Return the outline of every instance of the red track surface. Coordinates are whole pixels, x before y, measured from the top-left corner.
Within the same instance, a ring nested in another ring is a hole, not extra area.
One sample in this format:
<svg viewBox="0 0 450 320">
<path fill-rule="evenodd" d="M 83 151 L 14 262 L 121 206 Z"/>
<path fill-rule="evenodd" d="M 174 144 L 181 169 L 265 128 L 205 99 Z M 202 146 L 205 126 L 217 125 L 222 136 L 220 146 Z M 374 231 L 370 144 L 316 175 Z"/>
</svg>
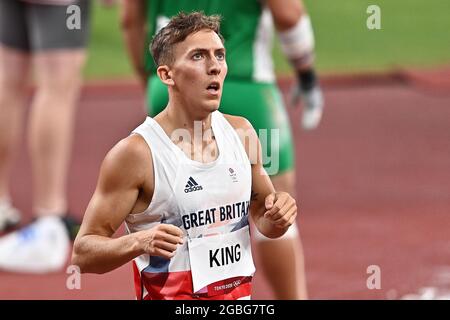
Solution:
<svg viewBox="0 0 450 320">
<path fill-rule="evenodd" d="M 312 132 L 304 132 L 299 129 L 300 110 L 291 110 L 297 150 L 298 186 L 297 196 L 301 204 L 300 226 L 304 244 L 309 292 L 312 299 L 393 299 L 417 291 L 422 287 L 433 286 L 443 290 L 450 289 L 450 235 L 450 89 L 440 86 L 438 94 L 429 90 L 430 86 L 416 87 L 394 77 L 392 81 L 362 82 L 340 85 L 332 81 L 325 81 L 326 112 L 320 128 Z M 90 86 L 84 92 L 78 115 L 72 166 L 70 172 L 70 205 L 73 211 L 82 215 L 94 189 L 100 164 L 107 151 L 120 139 L 124 137 L 144 119 L 142 96 L 135 86 L 110 85 L 106 87 Z M 0 299 L 134 299 L 130 264 L 106 275 L 82 275 L 81 290 L 68 290 L 66 286 L 67 274 L 62 273 L 40 276 L 0 273 Z M 26 212 L 30 211 L 31 194 L 29 161 L 24 143 L 21 154 L 16 164 L 13 183 L 13 196 L 19 208 Z M 369 290 L 366 285 L 367 267 L 374 264 L 381 268 L 381 290 Z M 272 298 L 264 278 L 256 273 L 253 298 Z M 417 84 L 429 83 L 415 74 Z"/>
</svg>

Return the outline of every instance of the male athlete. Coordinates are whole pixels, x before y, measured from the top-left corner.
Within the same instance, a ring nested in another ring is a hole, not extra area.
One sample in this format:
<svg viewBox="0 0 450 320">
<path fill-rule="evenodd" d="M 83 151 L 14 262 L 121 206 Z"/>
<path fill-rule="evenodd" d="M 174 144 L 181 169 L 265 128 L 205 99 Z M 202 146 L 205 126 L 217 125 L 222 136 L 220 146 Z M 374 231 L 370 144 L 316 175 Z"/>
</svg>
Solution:
<svg viewBox="0 0 450 320">
<path fill-rule="evenodd" d="M 147 92 L 149 114 L 153 116 L 159 113 L 165 106 L 168 98 L 167 89 L 159 81 L 152 61 L 143 57 L 146 45 L 145 36 L 149 37 L 167 23 L 169 17 L 180 11 L 202 10 L 209 14 L 221 14 L 224 18 L 221 28 L 227 50 L 227 60 L 229 71 L 225 84 L 220 109 L 224 113 L 243 116 L 249 120 L 260 135 L 263 146 L 263 164 L 269 174 L 276 189 L 295 194 L 295 164 L 291 131 L 279 90 L 276 86 L 271 53 L 271 36 L 274 21 L 284 51 L 297 72 L 299 83 L 297 94 L 301 94 L 304 106 L 302 124 L 305 129 L 314 129 L 318 124 L 322 115 L 323 105 L 322 94 L 317 82 L 313 66 L 314 56 L 314 40 L 310 20 L 299 0 L 290 0 L 245 1 L 237 0 L 179 0 L 175 1 L 144 0 L 140 1 L 124 1 L 122 8 L 122 24 L 125 31 L 125 37 L 133 64 L 144 85 L 148 83 Z M 254 233 L 263 271 L 278 299 L 306 299 L 307 295 L 302 246 L 296 225 L 280 239 L 270 240 L 258 233 Z"/>
<path fill-rule="evenodd" d="M 151 49 L 160 81 L 168 87 L 169 99 L 166 108 L 154 118 L 149 118 L 129 136 L 117 144 L 108 154 L 103 162 L 97 187 L 88 207 L 74 246 L 72 262 L 84 272 L 104 273 L 112 270 L 132 260 L 135 274 L 136 295 L 140 299 L 249 299 L 251 292 L 251 280 L 254 273 L 248 225 L 249 211 L 259 232 L 270 238 L 281 237 L 295 221 L 297 212 L 295 201 L 287 192 L 276 192 L 262 165 L 260 144 L 256 133 L 248 121 L 241 117 L 225 115 L 218 111 L 227 69 L 223 39 L 219 32 L 219 18 L 195 12 L 187 15 L 182 13 L 172 18 L 168 24 L 157 33 L 152 42 Z M 123 221 L 126 225 L 127 235 L 117 238 L 111 238 Z"/>
</svg>

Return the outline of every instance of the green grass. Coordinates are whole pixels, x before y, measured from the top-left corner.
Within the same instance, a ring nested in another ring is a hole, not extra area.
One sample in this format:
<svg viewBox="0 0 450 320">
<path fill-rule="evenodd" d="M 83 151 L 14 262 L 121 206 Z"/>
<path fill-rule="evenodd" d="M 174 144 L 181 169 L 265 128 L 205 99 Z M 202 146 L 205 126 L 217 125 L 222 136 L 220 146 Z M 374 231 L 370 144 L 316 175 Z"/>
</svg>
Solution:
<svg viewBox="0 0 450 320">
<path fill-rule="evenodd" d="M 430 67 L 450 63 L 450 0 L 378 0 L 374 1 L 364 0 L 304 0 L 312 19 L 316 38 L 317 67 L 321 72 L 332 73 L 367 71 L 381 71 L 399 67 Z M 132 72 L 124 49 L 118 24 L 117 9 L 104 9 L 95 4 L 92 35 L 90 49 L 90 58 L 86 71 L 87 77 L 111 77 L 130 76 Z M 367 16 L 366 9 L 371 4 L 377 4 L 381 9 L 381 30 L 369 30 L 366 25 Z M 278 74 L 290 74 L 290 68 L 276 44 L 274 54 Z"/>
<path fill-rule="evenodd" d="M 93 16 L 91 22 L 91 35 L 89 49 L 89 58 L 85 69 L 85 73 L 88 78 L 116 78 L 132 75 L 132 69 L 126 53 L 121 32 L 119 25 L 119 16 L 117 8 L 107 8 L 100 6 L 95 0 L 95 6 L 93 3 Z"/>
<path fill-rule="evenodd" d="M 433 66 L 450 62 L 450 0 L 432 0 L 428 1 L 418 0 L 344 0 L 340 1 L 332 0 L 305 0 L 306 5 L 312 19 L 316 38 L 317 65 L 320 70 L 327 72 L 379 71 L 399 67 L 409 66 L 422 67 Z M 381 30 L 369 30 L 366 25 L 366 21 L 369 16 L 366 12 L 367 8 L 371 3 L 379 6 L 381 10 Z M 289 72 L 289 67 L 279 51 L 275 53 L 279 62 L 277 70 L 281 73 Z"/>
</svg>

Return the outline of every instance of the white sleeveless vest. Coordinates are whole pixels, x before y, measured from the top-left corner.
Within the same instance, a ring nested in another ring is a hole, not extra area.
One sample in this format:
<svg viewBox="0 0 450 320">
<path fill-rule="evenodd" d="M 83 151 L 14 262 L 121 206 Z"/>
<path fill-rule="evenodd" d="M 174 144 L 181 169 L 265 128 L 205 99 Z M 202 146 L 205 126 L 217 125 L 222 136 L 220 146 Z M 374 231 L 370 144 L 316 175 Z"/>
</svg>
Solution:
<svg viewBox="0 0 450 320">
<path fill-rule="evenodd" d="M 220 155 L 211 163 L 202 163 L 189 159 L 181 149 L 175 145 L 155 120 L 149 117 L 132 132 L 142 136 L 150 147 L 152 155 L 154 172 L 154 192 L 150 205 L 144 212 L 128 216 L 125 223 L 127 231 L 130 233 L 151 228 L 161 223 L 172 224 L 182 228 L 186 240 L 178 248 L 174 257 L 169 260 L 144 254 L 134 259 L 135 282 L 138 299 L 180 299 L 203 298 L 198 293 L 194 294 L 188 245 L 188 240 L 217 235 L 223 235 L 248 227 L 248 219 L 251 189 L 251 167 L 248 157 L 240 139 L 235 130 L 218 110 L 212 113 L 212 128 Z M 214 284 L 216 291 L 213 298 L 207 292 L 208 288 L 204 288 L 205 295 L 210 299 L 235 299 L 249 297 L 251 292 L 251 276 L 234 278 L 229 281 Z M 219 264 L 234 258 L 230 256 L 220 257 L 215 256 L 215 261 Z"/>
</svg>

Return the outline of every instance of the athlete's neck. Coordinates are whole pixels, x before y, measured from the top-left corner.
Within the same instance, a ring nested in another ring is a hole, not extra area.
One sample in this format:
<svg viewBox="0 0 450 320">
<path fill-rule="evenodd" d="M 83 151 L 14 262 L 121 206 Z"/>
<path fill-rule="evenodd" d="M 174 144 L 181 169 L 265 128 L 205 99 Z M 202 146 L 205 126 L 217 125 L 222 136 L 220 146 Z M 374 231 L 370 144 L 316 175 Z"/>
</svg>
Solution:
<svg viewBox="0 0 450 320">
<path fill-rule="evenodd" d="M 168 127 L 174 128 L 173 130 L 182 128 L 188 130 L 193 133 L 194 128 L 198 128 L 200 122 L 203 133 L 211 128 L 211 113 L 207 113 L 206 115 L 196 115 L 190 112 L 186 109 L 175 105 L 172 103 L 170 101 L 166 108 L 160 113 L 162 122 L 167 122 Z"/>
<path fill-rule="evenodd" d="M 208 114 L 206 118 L 193 117 L 187 113 L 185 109 L 177 108 L 170 104 L 160 113 L 155 118 L 155 119 L 172 141 L 176 145 L 191 159 L 199 162 L 206 163 L 213 161 L 218 158 L 218 148 L 211 125 L 211 113 Z M 183 129 L 188 132 L 188 137 L 183 133 Z"/>
</svg>

